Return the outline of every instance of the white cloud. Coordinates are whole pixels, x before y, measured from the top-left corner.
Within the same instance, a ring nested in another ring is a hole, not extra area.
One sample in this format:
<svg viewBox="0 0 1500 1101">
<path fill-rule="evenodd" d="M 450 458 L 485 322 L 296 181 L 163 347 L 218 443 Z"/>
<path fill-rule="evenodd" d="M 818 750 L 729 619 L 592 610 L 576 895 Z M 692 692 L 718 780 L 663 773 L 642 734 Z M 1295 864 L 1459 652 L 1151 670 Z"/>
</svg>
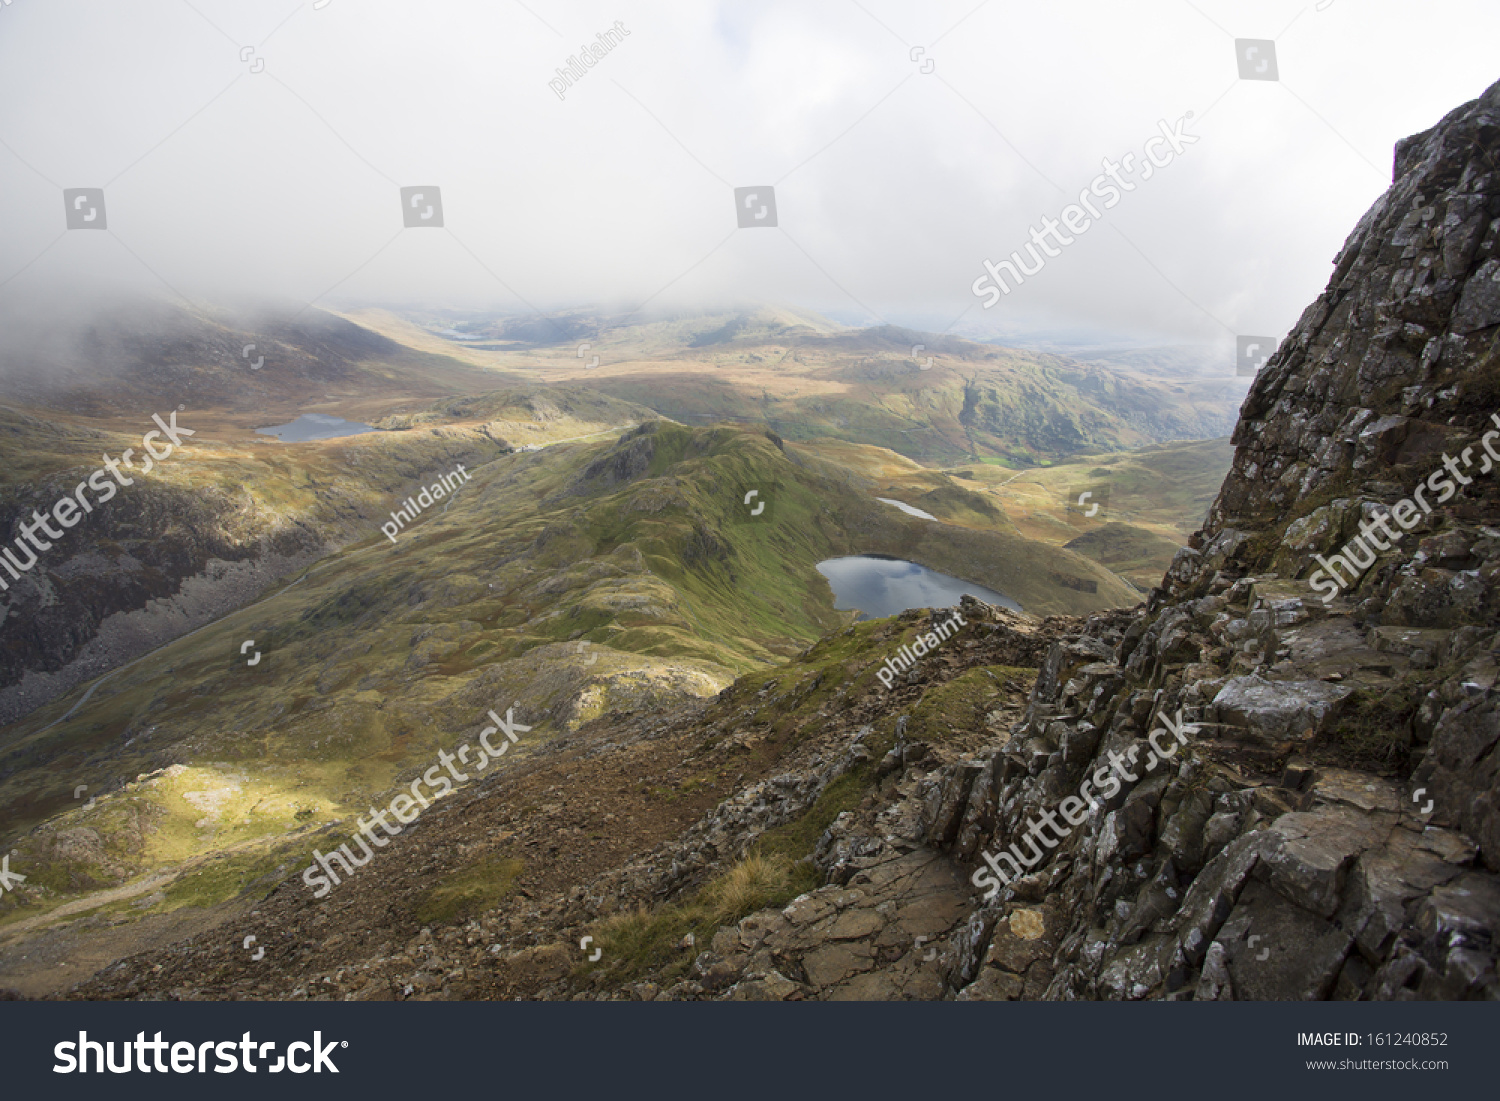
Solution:
<svg viewBox="0 0 1500 1101">
<path fill-rule="evenodd" d="M 504 285 L 541 308 L 610 300 L 631 308 L 672 284 L 654 303 L 772 300 L 858 313 L 855 299 L 889 321 L 928 324 L 971 308 L 964 325 L 1072 325 L 1190 340 L 1285 331 L 1324 283 L 1341 241 L 1388 181 L 1392 144 L 1482 91 L 1492 80 L 1500 10 L 1482 0 L 1428 3 L 1419 20 L 1395 0 L 1339 0 L 1321 12 L 1309 1 L 1033 5 L 881 2 L 638 5 L 332 0 L 319 11 L 310 2 L 211 0 L 15 0 L 0 16 L 0 281 L 65 288 L 93 278 L 137 280 L 208 298 L 247 293 L 329 302 L 376 299 L 519 308 Z M 1037 276 L 986 314 L 969 291 L 984 258 L 1009 254 L 1100 170 L 1189 109 L 1200 140 Z M 569 56 L 619 19 L 631 33 L 559 100 L 546 83 Z M 110 233 L 63 232 L 62 187 L 105 187 Z M 775 184 L 781 229 L 735 231 L 732 187 Z M 417 184 L 441 187 L 447 231 L 401 230 L 398 188 Z M 1276 38 L 1281 82 L 1239 81 L 1232 38 Z"/>
</svg>

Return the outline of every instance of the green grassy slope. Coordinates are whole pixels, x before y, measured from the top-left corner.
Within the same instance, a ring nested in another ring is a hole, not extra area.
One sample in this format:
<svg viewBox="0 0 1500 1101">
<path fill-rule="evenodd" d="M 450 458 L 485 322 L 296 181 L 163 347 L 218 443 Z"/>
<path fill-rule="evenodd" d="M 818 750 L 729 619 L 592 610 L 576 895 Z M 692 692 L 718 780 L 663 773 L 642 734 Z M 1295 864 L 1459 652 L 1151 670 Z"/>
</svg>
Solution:
<svg viewBox="0 0 1500 1101">
<path fill-rule="evenodd" d="M 73 703 L 62 699 L 0 733 L 0 812 L 21 866 L 45 866 L 52 900 L 229 852 L 247 865 L 269 859 L 292 837 L 359 813 L 477 734 L 488 710 L 512 707 L 540 738 L 612 709 L 658 706 L 717 693 L 739 674 L 781 662 L 848 620 L 814 566 L 825 557 L 862 551 L 898 554 L 1008 592 L 1040 611 L 1077 610 L 1129 602 L 1133 595 L 1097 565 L 1065 552 L 1042 558 L 1015 536 L 913 520 L 869 498 L 836 467 L 797 453 L 766 434 L 733 428 L 695 429 L 655 421 L 607 443 L 575 442 L 504 456 L 473 470 L 474 480 L 390 541 L 378 533 L 323 561 L 269 599 L 165 648 L 112 677 L 70 720 L 45 728 Z M 76 784 L 104 797 L 89 811 L 71 797 Z M 252 667 L 238 650 L 250 638 L 263 657 Z"/>
<path fill-rule="evenodd" d="M 1156 445 L 1129 452 L 1085 455 L 1051 465 L 1014 472 L 990 464 L 968 464 L 945 471 L 958 484 L 985 495 L 1005 511 L 1022 535 L 1045 544 L 1069 548 L 1111 569 L 1144 590 L 1156 585 L 1176 551 L 1201 524 L 1231 464 L 1233 449 L 1227 438 Z M 1083 507 L 1077 501 L 1083 491 L 1094 493 Z M 1102 505 L 1092 517 L 1087 512 L 1095 501 Z"/>
</svg>

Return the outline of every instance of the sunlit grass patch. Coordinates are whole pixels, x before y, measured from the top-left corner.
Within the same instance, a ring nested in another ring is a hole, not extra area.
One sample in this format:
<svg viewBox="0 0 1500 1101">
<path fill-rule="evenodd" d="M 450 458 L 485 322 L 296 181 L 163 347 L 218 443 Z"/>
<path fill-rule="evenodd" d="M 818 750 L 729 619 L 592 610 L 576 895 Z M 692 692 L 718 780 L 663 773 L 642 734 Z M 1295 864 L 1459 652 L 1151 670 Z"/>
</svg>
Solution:
<svg viewBox="0 0 1500 1101">
<path fill-rule="evenodd" d="M 183 907 L 206 908 L 235 897 L 253 886 L 263 897 L 274 886 L 278 877 L 274 874 L 285 862 L 291 846 L 277 846 L 271 849 L 235 854 L 213 859 L 179 877 L 164 892 L 166 900 L 160 909 L 171 910 Z"/>
</svg>

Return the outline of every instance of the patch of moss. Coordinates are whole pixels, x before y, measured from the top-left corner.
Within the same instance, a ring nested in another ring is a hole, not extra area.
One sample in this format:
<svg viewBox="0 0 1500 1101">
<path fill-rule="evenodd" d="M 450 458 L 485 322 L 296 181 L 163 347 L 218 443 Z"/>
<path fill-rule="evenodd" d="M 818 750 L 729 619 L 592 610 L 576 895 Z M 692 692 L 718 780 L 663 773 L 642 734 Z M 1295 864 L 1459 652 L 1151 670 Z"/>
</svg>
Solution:
<svg viewBox="0 0 1500 1101">
<path fill-rule="evenodd" d="M 951 741 L 985 728 L 985 715 L 1008 703 L 1023 702 L 1035 676 L 1036 670 L 1004 666 L 974 667 L 949 681 L 926 691 L 910 715 L 906 736 L 909 740 L 938 742 Z"/>
<path fill-rule="evenodd" d="M 499 904 L 511 891 L 524 866 L 520 860 L 509 858 L 492 858 L 470 866 L 428 890 L 413 911 L 414 917 L 422 924 L 448 924 L 467 920 Z"/>
</svg>

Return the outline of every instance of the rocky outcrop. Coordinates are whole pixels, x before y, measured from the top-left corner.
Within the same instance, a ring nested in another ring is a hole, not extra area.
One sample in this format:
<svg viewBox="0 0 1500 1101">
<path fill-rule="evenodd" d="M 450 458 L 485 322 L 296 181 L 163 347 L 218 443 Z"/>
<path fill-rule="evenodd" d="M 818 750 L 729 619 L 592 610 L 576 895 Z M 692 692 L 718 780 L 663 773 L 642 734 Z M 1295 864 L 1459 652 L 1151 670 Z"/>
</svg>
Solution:
<svg viewBox="0 0 1500 1101">
<path fill-rule="evenodd" d="M 499 450 L 491 440 L 469 429 L 371 434 L 336 450 L 317 451 L 300 485 L 264 477 L 281 445 L 261 444 L 261 454 L 211 439 L 189 441 L 194 450 L 147 475 L 138 468 L 128 489 L 101 506 L 19 578 L 0 572 L 8 588 L 0 594 L 0 725 L 15 722 L 76 686 L 130 664 L 164 644 L 201 628 L 263 596 L 268 585 L 305 568 L 335 549 L 372 535 L 385 508 L 417 478 L 460 462 L 478 466 Z M 87 463 L 0 489 L 0 545 L 12 545 L 35 513 L 46 514 L 91 473 Z M 0 411 L 0 434 L 38 450 L 71 455 L 119 453 L 119 439 Z"/>
<path fill-rule="evenodd" d="M 10 589 L 0 596 L 0 724 L 12 722 L 85 680 L 115 668 L 242 605 L 277 578 L 305 566 L 330 549 L 331 540 L 308 526 L 264 514 L 249 492 L 140 483 L 92 520 L 94 545 L 66 547 L 18 580 L 7 577 Z M 0 540 L 17 538 L 19 524 L 67 495 L 77 477 L 61 477 L 0 496 Z"/>
<path fill-rule="evenodd" d="M 925 839 L 963 861 L 990 897 L 978 902 L 946 965 L 948 986 L 962 998 L 1500 998 L 1495 963 L 1500 912 L 1500 696 L 1495 689 L 1500 617 L 1499 362 L 1495 355 L 1500 298 L 1500 85 L 1397 147 L 1395 183 L 1349 236 L 1329 285 L 1260 373 L 1241 413 L 1234 466 L 1208 518 L 1133 623 L 1094 619 L 1082 635 L 1053 645 L 1024 720 L 1005 744 L 933 775 Z M 1039 914 L 1044 933 L 1017 953 L 1016 914 Z M 969 791 L 957 816 L 943 791 Z"/>
</svg>

